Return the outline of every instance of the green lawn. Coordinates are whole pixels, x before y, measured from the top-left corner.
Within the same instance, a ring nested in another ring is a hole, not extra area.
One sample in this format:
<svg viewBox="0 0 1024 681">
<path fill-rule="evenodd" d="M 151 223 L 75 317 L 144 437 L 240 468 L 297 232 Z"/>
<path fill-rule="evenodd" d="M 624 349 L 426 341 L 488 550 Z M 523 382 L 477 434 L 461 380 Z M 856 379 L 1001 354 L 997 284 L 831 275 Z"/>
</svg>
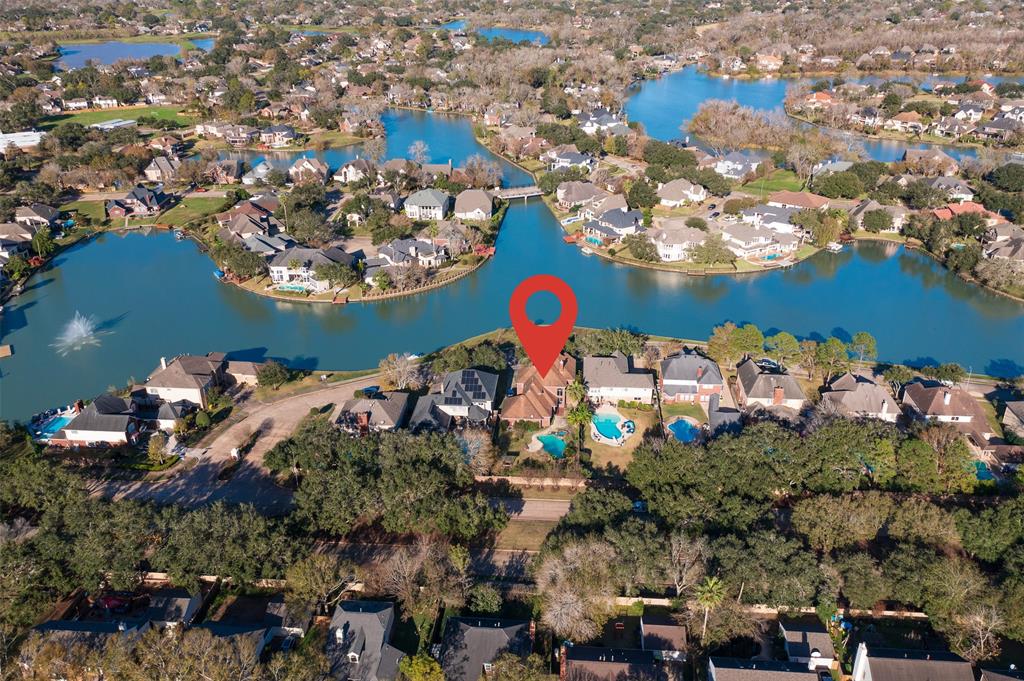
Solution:
<svg viewBox="0 0 1024 681">
<path fill-rule="evenodd" d="M 106 220 L 104 201 L 75 201 L 60 206 L 61 211 L 69 212 L 76 211 L 81 215 L 90 219 L 93 224 L 99 224 Z"/>
<path fill-rule="evenodd" d="M 180 226 L 216 213 L 224 209 L 228 199 L 213 197 L 184 198 L 180 203 L 158 217 L 157 222 L 176 226 Z"/>
<path fill-rule="evenodd" d="M 801 181 L 794 172 L 787 170 L 776 170 L 765 178 L 752 181 L 740 187 L 740 191 L 747 193 L 756 195 L 762 198 L 771 193 L 782 190 L 799 191 L 803 188 Z"/>
<path fill-rule="evenodd" d="M 39 126 L 43 129 L 50 129 L 61 123 L 78 123 L 86 126 L 119 118 L 130 120 L 143 116 L 155 117 L 159 119 L 176 121 L 181 124 L 188 125 L 193 122 L 191 118 L 180 113 L 183 108 L 176 106 L 142 106 L 82 112 L 70 114 L 62 114 L 44 118 Z"/>
<path fill-rule="evenodd" d="M 684 416 L 692 418 L 702 423 L 707 421 L 707 417 L 703 409 L 700 404 L 688 403 L 662 403 L 662 410 L 663 418 L 667 421 L 675 417 Z"/>
</svg>

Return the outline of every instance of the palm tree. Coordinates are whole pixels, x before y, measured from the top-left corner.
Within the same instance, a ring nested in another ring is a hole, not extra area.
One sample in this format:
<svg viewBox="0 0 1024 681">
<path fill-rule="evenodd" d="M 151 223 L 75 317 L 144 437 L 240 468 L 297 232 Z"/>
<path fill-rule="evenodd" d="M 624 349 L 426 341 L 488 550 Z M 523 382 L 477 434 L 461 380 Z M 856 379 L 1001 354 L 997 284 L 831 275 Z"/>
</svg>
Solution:
<svg viewBox="0 0 1024 681">
<path fill-rule="evenodd" d="M 576 379 L 566 387 L 566 395 L 574 405 L 584 401 L 587 395 L 587 389 L 583 382 L 578 379 Z"/>
<path fill-rule="evenodd" d="M 703 582 L 696 588 L 696 602 L 704 609 L 704 613 L 701 638 L 702 644 L 706 636 L 706 630 L 710 611 L 718 607 L 724 599 L 725 595 L 725 586 L 719 578 L 714 576 L 710 576 L 705 578 Z"/>
</svg>

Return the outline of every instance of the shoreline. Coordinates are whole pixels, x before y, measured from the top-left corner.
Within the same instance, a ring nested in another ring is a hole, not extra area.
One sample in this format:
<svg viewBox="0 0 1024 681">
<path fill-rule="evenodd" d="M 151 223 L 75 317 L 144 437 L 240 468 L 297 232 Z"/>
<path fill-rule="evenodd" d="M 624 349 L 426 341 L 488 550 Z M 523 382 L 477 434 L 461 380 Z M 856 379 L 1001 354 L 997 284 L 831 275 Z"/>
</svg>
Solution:
<svg viewBox="0 0 1024 681">
<path fill-rule="evenodd" d="M 784 112 L 788 118 L 803 124 L 809 125 L 824 131 L 839 133 L 877 142 L 894 142 L 908 146 L 920 144 L 924 144 L 936 147 L 943 147 L 979 150 L 984 149 L 1003 150 L 1011 152 L 1019 147 L 990 146 L 975 142 L 961 142 L 942 138 L 930 139 L 915 139 L 911 137 L 902 136 L 894 132 L 892 136 L 885 136 L 867 133 L 859 130 L 852 130 L 825 125 L 791 112 L 784 108 Z"/>
</svg>

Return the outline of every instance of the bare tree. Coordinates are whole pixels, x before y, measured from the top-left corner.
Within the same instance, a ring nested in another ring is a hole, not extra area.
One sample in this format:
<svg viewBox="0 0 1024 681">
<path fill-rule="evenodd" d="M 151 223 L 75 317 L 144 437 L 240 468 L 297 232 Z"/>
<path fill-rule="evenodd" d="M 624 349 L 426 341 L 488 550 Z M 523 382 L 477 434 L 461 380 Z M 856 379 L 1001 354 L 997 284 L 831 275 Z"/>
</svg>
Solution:
<svg viewBox="0 0 1024 681">
<path fill-rule="evenodd" d="M 400 354 L 391 353 L 379 362 L 379 369 L 385 381 L 399 390 L 405 390 L 411 387 L 418 387 L 422 382 L 422 367 L 407 354 Z"/>
<path fill-rule="evenodd" d="M 666 576 L 672 583 L 677 597 L 682 597 L 692 589 L 704 576 L 706 563 L 709 553 L 707 543 L 703 537 L 691 538 L 684 532 L 680 530 L 674 530 L 669 537 L 668 552 L 665 569 Z"/>
<path fill-rule="evenodd" d="M 421 165 L 429 159 L 429 146 L 422 140 L 415 140 L 408 148 L 407 152 L 410 159 Z"/>
<path fill-rule="evenodd" d="M 954 617 L 954 628 L 951 634 L 951 647 L 966 660 L 975 663 L 998 656 L 1000 652 L 1000 634 L 1005 622 L 995 606 L 986 604 L 976 604 L 966 613 Z"/>
</svg>

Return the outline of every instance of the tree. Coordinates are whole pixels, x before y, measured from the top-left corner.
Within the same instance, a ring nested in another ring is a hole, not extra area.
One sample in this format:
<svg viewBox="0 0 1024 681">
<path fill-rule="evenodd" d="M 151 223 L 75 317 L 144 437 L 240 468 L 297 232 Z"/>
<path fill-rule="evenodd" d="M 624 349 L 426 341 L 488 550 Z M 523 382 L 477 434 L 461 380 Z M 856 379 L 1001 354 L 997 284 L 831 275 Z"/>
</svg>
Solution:
<svg viewBox="0 0 1024 681">
<path fill-rule="evenodd" d="M 681 530 L 674 530 L 669 536 L 665 561 L 665 573 L 672 584 L 677 598 L 684 598 L 689 591 L 695 587 L 704 575 L 705 567 L 709 552 L 707 544 L 703 537 L 691 538 Z"/>
<path fill-rule="evenodd" d="M 391 353 L 379 362 L 379 369 L 385 382 L 400 390 L 405 390 L 419 385 L 420 381 L 421 367 L 415 360 L 406 353 L 401 355 Z"/>
<path fill-rule="evenodd" d="M 897 364 L 886 367 L 883 372 L 883 376 L 886 381 L 895 386 L 895 392 L 899 392 L 905 384 L 910 382 L 914 377 L 913 371 L 904 365 Z"/>
<path fill-rule="evenodd" d="M 893 225 L 893 216 L 889 211 L 882 209 L 875 209 L 864 213 L 861 220 L 861 225 L 864 230 L 873 233 L 877 233 L 890 230 Z"/>
<path fill-rule="evenodd" d="M 274 360 L 269 360 L 258 367 L 257 372 L 257 381 L 260 386 L 272 387 L 275 391 L 290 378 L 290 372 L 280 363 Z"/>
<path fill-rule="evenodd" d="M 624 245 L 636 259 L 645 262 L 654 262 L 660 260 L 657 249 L 649 237 L 645 234 L 632 234 L 625 237 L 623 241 Z"/>
<path fill-rule="evenodd" d="M 888 590 L 881 572 L 876 562 L 868 553 L 860 552 L 845 554 L 838 562 L 836 566 L 842 578 L 842 592 L 852 608 L 870 609 L 888 596 Z"/>
<path fill-rule="evenodd" d="M 602 627 L 612 613 L 611 598 L 615 593 L 612 569 L 615 559 L 615 553 L 611 546 L 601 540 L 591 539 L 579 542 L 570 542 L 559 551 L 545 557 L 537 568 L 536 581 L 541 603 L 541 620 L 557 637 L 578 640 L 590 640 L 599 634 Z"/>
<path fill-rule="evenodd" d="M 807 371 L 808 381 L 812 378 L 814 369 L 818 367 L 818 342 L 811 340 L 800 341 L 799 366 Z"/>
<path fill-rule="evenodd" d="M 13 254 L 3 266 L 3 271 L 13 280 L 17 281 L 27 274 L 30 268 L 26 259 L 22 256 L 18 254 Z"/>
<path fill-rule="evenodd" d="M 988 180 L 1001 190 L 1007 192 L 1024 192 L 1024 164 L 1013 162 L 1000 166 L 989 174 Z"/>
<path fill-rule="evenodd" d="M 288 590 L 288 601 L 295 606 L 295 611 L 301 611 L 305 606 L 313 605 L 317 614 L 326 614 L 344 593 L 344 589 L 354 577 L 352 565 L 344 562 L 337 556 L 323 553 L 314 553 L 291 565 L 286 572 L 286 578 Z"/>
<path fill-rule="evenodd" d="M 412 656 L 403 657 L 399 663 L 399 670 L 403 678 L 409 681 L 444 681 L 444 675 L 440 664 L 432 657 L 427 654 L 423 653 Z"/>
<path fill-rule="evenodd" d="M 409 147 L 407 152 L 410 159 L 421 165 L 427 162 L 429 158 L 429 146 L 422 140 L 415 140 Z"/>
<path fill-rule="evenodd" d="M 532 654 L 525 659 L 515 653 L 503 653 L 492 662 L 490 671 L 486 674 L 489 681 L 546 681 L 549 677 L 542 658 L 538 655 Z"/>
<path fill-rule="evenodd" d="M 689 227 L 703 231 L 708 231 L 708 226 L 706 220 L 700 217 L 694 216 L 690 216 L 685 221 L 685 225 Z"/>
<path fill-rule="evenodd" d="M 50 255 L 56 249 L 56 245 L 48 228 L 39 228 L 32 238 L 32 249 L 39 256 L 44 258 Z"/>
<path fill-rule="evenodd" d="M 852 199 L 857 197 L 864 192 L 864 187 L 859 177 L 854 173 L 847 171 L 828 173 L 822 178 L 814 180 L 814 191 L 829 198 L 841 198 Z"/>
<path fill-rule="evenodd" d="M 690 257 L 691 261 L 701 264 L 725 264 L 735 262 L 737 256 L 726 245 L 721 234 L 711 234 L 701 243 L 692 248 L 690 252 Z"/>
<path fill-rule="evenodd" d="M 166 458 L 167 453 L 166 449 L 168 444 L 166 435 L 158 431 L 151 436 L 147 445 L 147 454 L 150 462 L 156 465 L 162 465 Z"/>
<path fill-rule="evenodd" d="M 776 334 L 765 339 L 765 348 L 769 356 L 784 368 L 792 361 L 798 358 L 800 354 L 800 346 L 798 341 L 792 334 L 783 331 Z"/>
<path fill-rule="evenodd" d="M 822 371 L 824 384 L 828 384 L 837 372 L 848 365 L 849 357 L 849 351 L 846 345 L 836 337 L 832 336 L 817 346 L 815 364 Z"/>
<path fill-rule="evenodd" d="M 725 586 L 717 576 L 707 576 L 702 583 L 697 586 L 695 594 L 695 599 L 704 612 L 701 637 L 702 642 L 706 639 L 707 629 L 707 624 L 710 612 L 715 609 L 721 604 L 725 597 Z"/>
<path fill-rule="evenodd" d="M 200 429 L 208 428 L 211 424 L 211 419 L 209 413 L 204 410 L 200 410 L 196 412 L 194 422 L 196 427 Z"/>
<path fill-rule="evenodd" d="M 995 605 L 984 603 L 972 604 L 967 611 L 954 616 L 950 642 L 952 649 L 969 662 L 975 663 L 998 656 L 1001 650 L 1000 642 L 1005 625 L 1004 619 Z"/>
<path fill-rule="evenodd" d="M 632 183 L 629 189 L 626 196 L 629 206 L 634 209 L 643 208 L 650 208 L 658 204 L 660 200 L 654 187 L 645 180 L 637 180 Z"/>
<path fill-rule="evenodd" d="M 877 356 L 877 344 L 875 339 L 869 332 L 861 331 L 854 334 L 849 345 L 849 351 L 858 357 L 858 361 L 862 364 L 867 360 L 874 360 Z"/>
<path fill-rule="evenodd" d="M 314 275 L 318 280 L 328 282 L 329 286 L 347 287 L 352 285 L 359 281 L 359 276 L 355 269 L 347 264 L 340 262 L 332 262 L 328 263 L 318 263 L 314 268 Z"/>
</svg>

